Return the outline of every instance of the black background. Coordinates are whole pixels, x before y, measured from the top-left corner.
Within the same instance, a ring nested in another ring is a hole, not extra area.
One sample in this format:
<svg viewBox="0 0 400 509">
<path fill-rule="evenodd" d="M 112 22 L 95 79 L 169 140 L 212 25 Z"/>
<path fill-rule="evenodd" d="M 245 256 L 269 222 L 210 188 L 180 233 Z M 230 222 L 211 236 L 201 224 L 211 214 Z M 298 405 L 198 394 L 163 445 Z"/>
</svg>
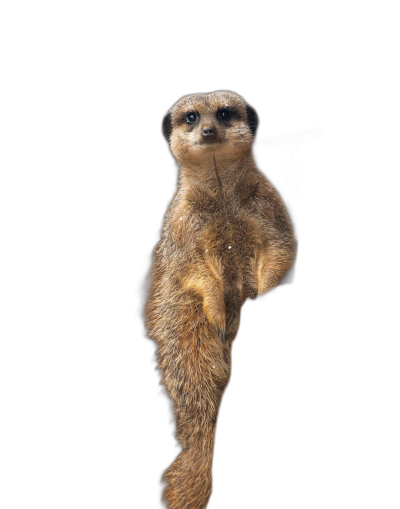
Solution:
<svg viewBox="0 0 400 509">
<path fill-rule="evenodd" d="M 301 54 L 253 65 L 240 56 L 234 67 L 202 60 L 193 67 L 183 57 L 175 67 L 149 60 L 145 66 L 134 61 L 127 65 L 124 58 L 114 53 L 93 63 L 93 57 L 83 60 L 81 73 L 71 81 L 71 88 L 79 91 L 80 116 L 70 139 L 82 151 L 70 157 L 68 178 L 74 188 L 71 208 L 77 227 L 71 234 L 76 241 L 71 256 L 78 270 L 79 294 L 73 305 L 74 313 L 83 318 L 74 358 L 76 391 L 67 443 L 75 455 L 75 480 L 100 498 L 121 506 L 158 508 L 160 475 L 177 454 L 167 401 L 162 393 L 155 369 L 153 345 L 145 338 L 141 316 L 142 283 L 149 266 L 151 249 L 157 242 L 164 212 L 175 191 L 177 169 L 161 133 L 161 118 L 183 94 L 229 89 L 240 94 L 259 112 L 260 126 L 254 149 L 259 166 L 282 195 L 292 215 L 299 240 L 299 256 L 294 284 L 244 306 L 240 331 L 233 348 L 233 375 L 222 404 L 218 425 L 214 465 L 214 491 L 209 508 L 261 506 L 276 498 L 282 506 L 297 499 L 318 505 L 340 499 L 348 487 L 357 485 L 358 464 L 365 454 L 360 447 L 362 426 L 357 415 L 366 389 L 360 386 L 358 342 L 349 340 L 353 327 L 345 323 L 351 304 L 343 295 L 347 280 L 342 271 L 343 246 L 338 222 L 352 163 L 351 152 L 352 134 L 356 129 L 345 67 L 338 73 L 317 56 L 306 63 Z"/>
</svg>

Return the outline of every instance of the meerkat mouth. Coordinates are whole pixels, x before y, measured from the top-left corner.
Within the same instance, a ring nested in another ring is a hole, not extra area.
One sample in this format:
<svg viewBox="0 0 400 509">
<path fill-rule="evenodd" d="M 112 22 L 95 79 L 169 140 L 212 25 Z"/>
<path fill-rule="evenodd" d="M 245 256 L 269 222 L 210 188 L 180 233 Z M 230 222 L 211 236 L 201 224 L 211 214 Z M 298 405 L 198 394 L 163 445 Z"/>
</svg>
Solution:
<svg viewBox="0 0 400 509">
<path fill-rule="evenodd" d="M 198 142 L 197 145 L 202 146 L 219 145 L 223 143 L 223 140 L 217 139 L 203 139 Z"/>
</svg>

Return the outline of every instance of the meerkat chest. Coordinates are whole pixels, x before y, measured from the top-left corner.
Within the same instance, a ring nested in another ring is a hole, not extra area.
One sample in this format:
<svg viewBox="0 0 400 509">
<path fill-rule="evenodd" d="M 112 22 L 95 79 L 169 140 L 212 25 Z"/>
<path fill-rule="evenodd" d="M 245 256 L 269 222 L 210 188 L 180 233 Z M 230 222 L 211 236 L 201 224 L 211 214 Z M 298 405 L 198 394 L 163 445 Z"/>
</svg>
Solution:
<svg viewBox="0 0 400 509">
<path fill-rule="evenodd" d="M 223 262 L 231 264 L 238 260 L 245 260 L 253 256 L 256 247 L 260 242 L 258 219 L 235 195 L 226 195 L 207 192 L 203 190 L 194 190 L 186 200 L 185 209 L 193 229 L 193 233 L 196 240 L 196 246 L 207 253 L 216 255 Z"/>
<path fill-rule="evenodd" d="M 257 222 L 252 217 L 240 210 L 228 210 L 208 223 L 202 232 L 201 239 L 206 249 L 220 257 L 227 264 L 235 262 L 233 261 L 244 263 L 250 258 L 254 256 L 254 253 L 260 241 L 258 233 Z"/>
</svg>

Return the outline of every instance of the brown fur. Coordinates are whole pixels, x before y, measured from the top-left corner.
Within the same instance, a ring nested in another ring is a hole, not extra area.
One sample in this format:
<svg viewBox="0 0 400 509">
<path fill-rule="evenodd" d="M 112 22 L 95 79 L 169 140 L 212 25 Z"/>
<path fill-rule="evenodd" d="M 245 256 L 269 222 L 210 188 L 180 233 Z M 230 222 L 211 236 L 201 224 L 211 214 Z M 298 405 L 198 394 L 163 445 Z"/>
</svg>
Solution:
<svg viewBox="0 0 400 509">
<path fill-rule="evenodd" d="M 251 151 L 257 117 L 240 96 L 229 91 L 187 96 L 178 101 L 164 120 L 164 132 L 169 140 L 171 150 L 179 165 L 178 190 L 166 214 L 161 240 L 155 248 L 151 294 L 147 306 L 149 336 L 157 342 L 159 366 L 163 373 L 163 381 L 174 404 L 177 427 L 177 437 L 184 449 L 164 475 L 168 483 L 164 497 L 170 509 L 202 509 L 206 507 L 211 491 L 211 469 L 216 420 L 222 395 L 230 376 L 231 346 L 238 329 L 241 306 L 247 298 L 253 298 L 276 286 L 294 260 L 295 244 L 292 226 L 287 212 L 277 192 L 255 165 Z M 226 106 L 236 111 L 230 121 L 219 120 L 215 113 Z M 203 140 L 202 130 L 205 126 L 215 129 L 215 141 Z M 197 112 L 197 121 L 191 126 L 184 116 L 189 112 Z"/>
</svg>

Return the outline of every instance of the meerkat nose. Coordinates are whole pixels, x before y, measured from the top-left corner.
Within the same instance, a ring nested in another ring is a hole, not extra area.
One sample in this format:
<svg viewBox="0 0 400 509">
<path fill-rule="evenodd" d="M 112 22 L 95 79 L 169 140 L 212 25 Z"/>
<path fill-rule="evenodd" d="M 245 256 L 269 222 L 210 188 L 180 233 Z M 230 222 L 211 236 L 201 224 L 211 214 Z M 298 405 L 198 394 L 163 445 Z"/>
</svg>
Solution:
<svg viewBox="0 0 400 509">
<path fill-rule="evenodd" d="M 215 136 L 215 130 L 213 127 L 209 127 L 207 126 L 202 128 L 202 134 L 203 138 L 209 138 Z"/>
</svg>

